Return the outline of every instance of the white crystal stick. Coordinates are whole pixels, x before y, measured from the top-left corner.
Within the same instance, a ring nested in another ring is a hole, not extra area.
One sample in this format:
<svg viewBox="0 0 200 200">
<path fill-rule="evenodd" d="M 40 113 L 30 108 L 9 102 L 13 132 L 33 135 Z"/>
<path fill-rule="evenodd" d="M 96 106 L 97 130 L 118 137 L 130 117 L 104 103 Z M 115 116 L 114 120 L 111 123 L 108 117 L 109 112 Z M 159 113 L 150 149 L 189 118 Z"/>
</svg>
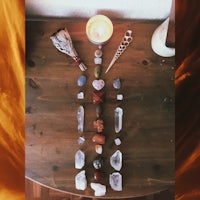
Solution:
<svg viewBox="0 0 200 200">
<path fill-rule="evenodd" d="M 114 114 L 115 124 L 115 132 L 118 133 L 121 131 L 122 127 L 122 123 L 123 109 L 119 107 L 118 106 L 115 110 Z"/>
<path fill-rule="evenodd" d="M 69 56 L 76 62 L 81 70 L 84 71 L 87 69 L 86 67 L 81 60 L 76 51 L 74 47 L 70 36 L 66 28 L 62 29 L 61 29 L 54 33 L 52 35 L 50 38 L 51 39 L 54 46 L 61 52 L 68 55 Z"/>
<path fill-rule="evenodd" d="M 132 34 L 132 30 L 127 30 L 117 50 L 110 64 L 105 72 L 106 74 L 109 71 L 114 64 L 115 62 L 125 50 L 129 45 L 133 39 Z"/>
<path fill-rule="evenodd" d="M 81 132 L 82 133 L 84 129 L 84 109 L 82 105 L 80 106 L 79 107 L 77 113 L 78 128 L 78 132 Z"/>
</svg>

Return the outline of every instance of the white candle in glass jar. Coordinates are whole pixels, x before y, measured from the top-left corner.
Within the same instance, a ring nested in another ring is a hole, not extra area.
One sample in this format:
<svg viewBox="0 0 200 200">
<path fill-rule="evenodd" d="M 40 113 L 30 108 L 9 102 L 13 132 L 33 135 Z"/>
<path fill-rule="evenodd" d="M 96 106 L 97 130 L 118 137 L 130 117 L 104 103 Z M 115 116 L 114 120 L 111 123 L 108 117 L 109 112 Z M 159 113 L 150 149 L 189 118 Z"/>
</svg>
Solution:
<svg viewBox="0 0 200 200">
<path fill-rule="evenodd" d="M 88 20 L 86 27 L 86 33 L 89 40 L 91 42 L 95 44 L 100 45 L 105 43 L 109 40 L 113 33 L 113 25 L 110 19 L 107 17 L 103 15 L 96 15 Z"/>
</svg>

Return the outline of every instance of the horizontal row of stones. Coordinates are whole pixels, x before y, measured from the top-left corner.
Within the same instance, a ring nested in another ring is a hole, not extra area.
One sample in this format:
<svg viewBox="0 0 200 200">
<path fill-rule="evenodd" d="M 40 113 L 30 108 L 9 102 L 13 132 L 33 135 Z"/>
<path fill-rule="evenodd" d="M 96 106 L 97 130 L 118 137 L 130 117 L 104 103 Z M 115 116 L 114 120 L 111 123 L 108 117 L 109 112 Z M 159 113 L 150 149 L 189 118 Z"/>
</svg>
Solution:
<svg viewBox="0 0 200 200">
<path fill-rule="evenodd" d="M 100 79 L 97 79 L 92 82 L 92 84 L 93 88 L 98 91 L 102 90 L 104 88 L 105 84 L 104 80 Z M 101 103 L 103 99 L 100 97 L 103 97 L 104 93 L 102 92 L 94 92 L 93 95 L 93 101 L 98 103 Z M 81 75 L 81 77 L 80 75 L 77 81 L 77 85 L 81 87 L 85 85 L 87 79 L 85 75 Z M 113 87 L 116 89 L 120 89 L 121 87 L 121 81 L 118 77 L 117 79 L 114 79 L 113 83 Z M 77 94 L 77 99 L 84 99 L 84 93 L 85 92 L 81 91 Z M 123 100 L 123 94 L 117 94 L 117 100 Z M 96 99 L 100 99 L 98 100 L 96 101 Z"/>
<path fill-rule="evenodd" d="M 83 91 L 80 91 L 77 95 L 77 99 L 82 100 L 85 98 L 85 95 Z M 117 94 L 116 98 L 118 101 L 122 101 L 123 99 L 123 94 Z M 97 93 L 95 91 L 93 95 L 96 100 L 96 97 L 95 97 Z M 100 92 L 99 94 L 101 94 Z M 94 99 L 94 101 L 95 101 L 95 100 Z"/>
<path fill-rule="evenodd" d="M 102 108 L 100 103 L 98 103 L 102 101 L 98 99 L 95 99 L 94 103 L 97 104 L 96 107 L 96 115 L 97 119 L 93 122 L 93 125 L 96 130 L 97 133 L 93 136 L 92 141 L 100 144 L 104 144 L 105 142 L 105 136 L 102 134 L 98 134 L 101 133 L 102 133 L 104 128 L 104 123 L 102 119 L 101 118 Z M 115 122 L 114 120 L 115 128 L 115 132 L 118 133 L 122 130 L 123 120 L 123 110 L 121 107 L 117 107 L 114 112 L 114 116 Z M 80 105 L 77 112 L 77 118 L 78 124 L 77 129 L 79 133 L 83 133 L 84 131 L 84 107 L 81 105 Z M 78 140 L 79 144 L 83 144 L 84 140 L 85 141 L 83 137 L 78 137 L 80 138 Z M 115 139 L 115 144 L 118 145 L 122 144 L 121 143 L 120 139 L 118 138 Z"/>
<path fill-rule="evenodd" d="M 109 177 L 109 182 L 112 189 L 116 191 L 121 191 L 122 189 L 122 175 L 118 172 L 113 172 Z M 87 187 L 87 183 L 86 172 L 87 171 L 83 170 L 76 175 L 75 179 L 76 189 L 79 190 L 85 190 Z M 95 192 L 95 196 L 104 196 L 106 193 L 106 186 L 102 184 L 98 183 L 96 183 L 92 182 L 91 184 L 90 182 L 90 186 Z"/>
<path fill-rule="evenodd" d="M 99 90 L 101 90 L 99 89 L 101 86 L 101 89 L 105 86 L 105 82 L 101 79 L 99 79 L 100 77 L 101 66 L 99 65 L 95 67 L 94 72 L 95 71 L 97 72 L 95 74 L 99 76 L 94 76 L 99 80 L 94 80 L 92 83 L 92 84 L 94 88 L 94 89 Z M 83 87 L 86 84 L 87 80 L 87 76 L 85 75 L 80 75 L 77 80 L 77 84 L 79 87 Z M 120 78 L 115 78 L 117 79 L 114 79 L 113 83 L 113 87 L 116 89 L 120 89 L 121 87 L 121 82 Z M 96 71 L 95 69 L 99 69 L 97 70 Z"/>
<path fill-rule="evenodd" d="M 77 99 L 82 100 L 84 99 L 85 95 L 83 91 L 80 91 L 77 95 Z M 116 98 L 118 101 L 122 101 L 123 99 L 123 94 L 117 94 Z M 96 99 L 95 95 L 96 97 L 96 93 L 95 91 L 93 95 L 95 99 Z M 99 94 L 101 94 L 100 92 Z M 94 99 L 94 101 L 95 101 L 95 100 Z"/>
</svg>

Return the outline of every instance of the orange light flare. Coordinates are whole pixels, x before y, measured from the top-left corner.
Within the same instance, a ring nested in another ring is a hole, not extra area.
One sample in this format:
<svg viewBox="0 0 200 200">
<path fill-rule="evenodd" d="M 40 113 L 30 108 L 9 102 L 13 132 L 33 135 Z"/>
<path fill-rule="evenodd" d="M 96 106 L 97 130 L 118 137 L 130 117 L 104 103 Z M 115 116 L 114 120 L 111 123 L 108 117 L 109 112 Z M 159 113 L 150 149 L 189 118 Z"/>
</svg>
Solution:
<svg viewBox="0 0 200 200">
<path fill-rule="evenodd" d="M 176 156 L 175 189 L 175 200 L 195 200 L 200 199 L 200 174 L 199 172 L 200 166 L 200 93 L 200 39 L 199 35 L 200 15 L 199 11 L 200 5 L 200 1 L 196 0 L 192 2 L 189 0 L 176 0 L 176 60 L 177 68 L 175 74 L 175 87 L 176 103 L 175 107 L 176 137 Z"/>
<path fill-rule="evenodd" d="M 25 86 L 24 70 L 25 62 L 24 64 L 25 46 L 24 39 L 25 35 L 24 22 L 24 1 L 18 0 L 13 0 L 9 1 L 5 0 L 0 0 L 0 23 L 1 27 L 0 34 L 0 42 L 1 46 L 0 51 L 0 119 L 0 163 L 0 199 L 12 200 L 20 200 L 24 199 L 24 189 L 25 185 L 24 176 L 24 125 L 25 121 L 24 118 L 25 92 L 24 84 Z"/>
</svg>

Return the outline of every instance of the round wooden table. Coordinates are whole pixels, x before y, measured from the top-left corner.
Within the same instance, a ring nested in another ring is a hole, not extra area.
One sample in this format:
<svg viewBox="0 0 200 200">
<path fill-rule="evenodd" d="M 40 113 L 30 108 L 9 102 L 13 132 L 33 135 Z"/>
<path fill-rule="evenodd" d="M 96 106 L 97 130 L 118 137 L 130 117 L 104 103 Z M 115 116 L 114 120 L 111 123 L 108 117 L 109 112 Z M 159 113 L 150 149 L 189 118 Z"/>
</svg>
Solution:
<svg viewBox="0 0 200 200">
<path fill-rule="evenodd" d="M 26 177 L 45 186 L 62 191 L 87 197 L 94 197 L 94 192 L 90 187 L 90 182 L 96 182 L 93 177 L 94 171 L 92 163 L 97 155 L 94 148 L 94 144 L 91 139 L 95 132 L 92 122 L 96 119 L 95 112 L 95 106 L 92 102 L 93 89 L 91 84 L 94 79 L 94 52 L 96 47 L 88 41 L 85 33 L 86 19 L 72 19 L 52 20 L 42 21 L 26 21 L 26 49 L 27 53 L 26 62 Z M 103 105 L 103 118 L 105 125 L 103 133 L 106 137 L 106 142 L 103 146 L 103 156 L 105 160 L 104 177 L 99 182 L 106 185 L 107 189 L 106 194 L 103 198 L 113 199 L 144 196 L 162 191 L 174 185 L 174 97 L 174 84 L 173 80 L 174 68 L 174 58 L 163 58 L 158 56 L 152 51 L 150 42 L 153 32 L 161 22 L 157 21 L 119 20 L 113 20 L 114 30 L 113 36 L 103 48 L 103 70 L 102 77 L 106 84 L 105 89 L 105 101 Z M 57 51 L 50 40 L 50 35 L 61 27 L 67 27 L 72 39 L 75 48 L 88 69 L 83 73 L 76 65 L 72 59 Z M 123 188 L 121 192 L 113 191 L 109 185 L 109 174 L 114 171 L 109 162 L 110 157 L 119 148 L 123 155 L 123 165 L 120 172 L 123 177 Z M 88 186 L 84 192 L 75 189 L 75 176 L 81 170 L 75 169 L 74 158 L 77 149 L 84 151 L 86 158 L 86 163 L 83 169 L 86 171 Z M 107 74 L 104 73 L 112 58 L 124 34 L 127 29 L 133 30 L 134 38 L 131 44 Z M 113 143 L 116 136 L 114 129 L 114 110 L 118 105 L 123 109 L 123 129 L 118 135 L 123 143 L 118 147 Z M 77 112 L 79 105 L 83 105 L 85 110 L 84 136 L 86 141 L 83 145 L 78 145 L 77 140 L 80 135 L 77 130 Z M 87 82 L 83 88 L 77 87 L 77 79 L 82 74 L 86 74 Z M 112 85 L 114 79 L 119 77 L 123 84 L 119 91 L 115 90 Z M 83 90 L 86 97 L 82 100 L 78 100 L 76 94 Z M 123 94 L 123 101 L 117 101 L 115 97 L 118 93 Z"/>
</svg>

